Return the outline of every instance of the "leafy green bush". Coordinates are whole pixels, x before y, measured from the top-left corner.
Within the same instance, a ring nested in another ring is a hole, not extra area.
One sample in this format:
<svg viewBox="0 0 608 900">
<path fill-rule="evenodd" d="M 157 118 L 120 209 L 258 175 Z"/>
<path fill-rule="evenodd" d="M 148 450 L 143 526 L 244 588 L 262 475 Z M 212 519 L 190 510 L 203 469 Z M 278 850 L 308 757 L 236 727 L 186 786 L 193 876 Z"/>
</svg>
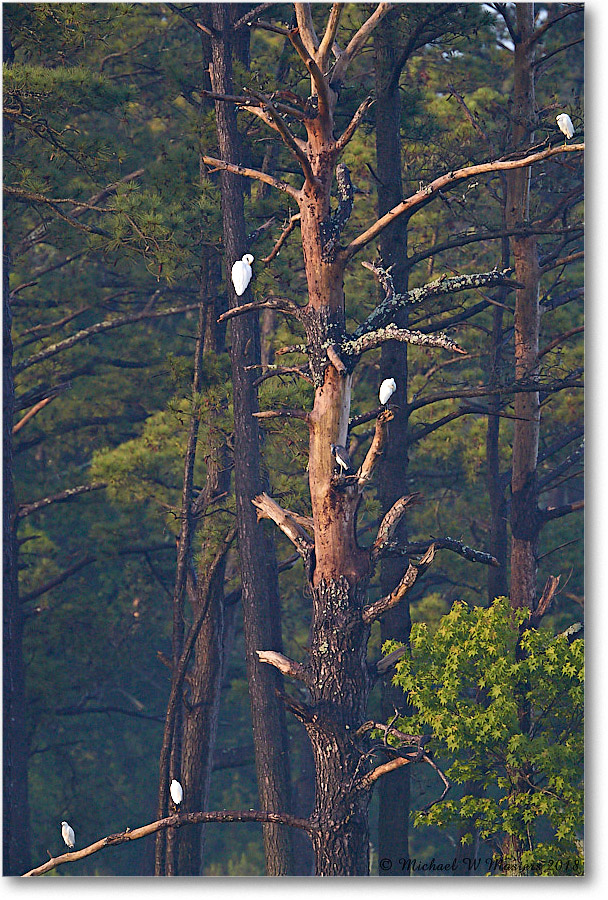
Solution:
<svg viewBox="0 0 608 900">
<path fill-rule="evenodd" d="M 432 635 L 424 623 L 413 625 L 410 652 L 398 662 L 394 682 L 403 688 L 414 711 L 413 718 L 403 718 L 397 726 L 411 733 L 433 733 L 429 746 L 449 765 L 446 774 L 452 784 L 465 785 L 462 797 L 448 798 L 415 816 L 416 825 L 460 825 L 463 845 L 473 840 L 473 831 L 496 849 L 497 874 L 512 872 L 537 875 L 582 874 L 584 663 L 584 642 L 565 633 L 555 637 L 548 629 L 526 628 L 528 610 L 511 610 L 508 600 L 499 597 L 490 608 L 472 607 L 457 601 Z M 383 651 L 390 652 L 400 645 L 387 641 Z"/>
</svg>

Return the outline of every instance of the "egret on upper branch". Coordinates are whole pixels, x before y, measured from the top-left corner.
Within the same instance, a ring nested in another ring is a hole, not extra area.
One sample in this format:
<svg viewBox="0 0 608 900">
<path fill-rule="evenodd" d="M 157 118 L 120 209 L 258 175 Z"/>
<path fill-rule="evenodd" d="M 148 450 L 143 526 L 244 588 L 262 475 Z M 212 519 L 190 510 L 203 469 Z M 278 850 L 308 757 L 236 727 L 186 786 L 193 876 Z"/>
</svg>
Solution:
<svg viewBox="0 0 608 900">
<path fill-rule="evenodd" d="M 61 832 L 63 840 L 70 850 L 74 849 L 75 843 L 75 835 L 74 831 L 70 825 L 65 821 L 61 821 Z"/>
<path fill-rule="evenodd" d="M 176 805 L 180 804 L 183 798 L 183 790 L 180 782 L 175 779 L 173 779 L 170 786 L 170 794 L 173 801 Z"/>
<path fill-rule="evenodd" d="M 379 400 L 382 405 L 386 405 L 396 389 L 396 381 L 392 378 L 384 380 L 381 384 L 379 391 Z"/>
<path fill-rule="evenodd" d="M 560 130 L 565 136 L 566 140 L 572 138 L 574 134 L 574 128 L 573 124 L 569 115 L 565 113 L 561 113 L 556 117 L 556 121 L 558 126 Z"/>
<path fill-rule="evenodd" d="M 331 451 L 335 458 L 340 468 L 344 470 L 344 474 L 352 474 L 352 468 L 350 458 L 347 449 L 341 445 L 336 445 L 332 443 L 331 446 Z"/>
<path fill-rule="evenodd" d="M 252 277 L 252 270 L 251 265 L 255 259 L 251 254 L 246 253 L 241 260 L 237 260 L 233 265 L 232 270 L 232 282 L 236 293 L 239 297 L 244 293 Z"/>
</svg>

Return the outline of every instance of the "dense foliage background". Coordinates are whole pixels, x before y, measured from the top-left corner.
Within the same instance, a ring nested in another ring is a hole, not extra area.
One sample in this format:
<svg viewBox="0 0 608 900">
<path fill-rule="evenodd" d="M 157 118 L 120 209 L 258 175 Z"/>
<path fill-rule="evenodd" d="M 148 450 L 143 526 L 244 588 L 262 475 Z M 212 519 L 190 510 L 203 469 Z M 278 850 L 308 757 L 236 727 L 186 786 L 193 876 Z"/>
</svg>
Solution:
<svg viewBox="0 0 608 900">
<path fill-rule="evenodd" d="M 5 242 L 9 250 L 17 422 L 42 399 L 51 399 L 14 433 L 14 479 L 19 512 L 19 590 L 26 617 L 24 635 L 31 846 L 33 864 L 61 851 L 60 821 L 68 818 L 81 848 L 98 837 L 153 820 L 157 801 L 158 760 L 169 685 L 171 609 L 185 447 L 192 410 L 202 417 L 195 484 L 201 490 L 207 473 L 206 448 L 231 442 L 232 416 L 228 353 L 206 354 L 200 396 L 192 394 L 192 367 L 201 283 L 212 277 L 221 295 L 222 232 L 217 177 L 200 169 L 199 152 L 217 155 L 213 105 L 203 98 L 200 42 L 173 4 L 8 4 L 4 4 Z M 468 353 L 460 358 L 413 346 L 408 358 L 411 417 L 410 469 L 401 493 L 422 492 L 407 524 L 411 541 L 447 535 L 484 550 L 490 529 L 486 454 L 487 398 L 459 397 L 459 392 L 486 384 L 493 350 L 493 309 L 505 305 L 499 378 L 508 382 L 513 365 L 511 299 L 471 291 L 417 308 L 409 324 L 422 330 L 440 322 Z M 412 54 L 401 74 L 403 178 L 407 194 L 439 174 L 504 153 L 513 123 L 511 45 L 502 20 L 485 4 L 458 4 L 450 29 Z M 534 209 L 546 272 L 543 276 L 542 377 L 555 382 L 582 372 L 582 280 L 579 163 L 570 156 L 540 164 L 532 173 Z M 409 223 L 410 288 L 456 272 L 489 271 L 501 262 L 498 178 L 465 184 L 417 213 Z M 236 604 L 234 640 L 224 681 L 210 809 L 248 809 L 257 803 L 239 608 Z M 304 304 L 306 287 L 297 229 L 272 262 L 264 263 L 291 211 L 288 197 L 248 184 L 246 206 L 254 264 L 254 296 L 287 295 Z M 555 114 L 567 110 L 579 131 L 583 120 L 582 16 L 570 16 L 546 33 L 537 80 L 538 142 L 555 137 Z M 582 391 L 572 387 L 543 394 L 540 477 L 546 479 L 544 502 L 556 508 L 582 498 L 581 458 L 572 455 L 582 433 Z M 562 575 L 561 591 L 545 624 L 553 634 L 582 619 L 583 576 L 580 516 L 558 517 L 543 530 L 539 552 L 539 584 L 551 574 Z M 488 607 L 486 569 L 447 552 L 411 595 L 411 619 L 433 631 L 456 600 Z M 273 495 L 287 507 L 307 516 L 307 440 L 301 422 L 279 419 L 268 422 L 263 452 Z M 249 66 L 235 69 L 242 89 L 304 89 L 301 68 L 279 35 L 252 29 Z M 264 865 L 260 825 L 207 826 L 206 874 L 263 874 Z M 345 238 L 356 235 L 376 218 L 374 119 L 368 117 L 344 155 L 358 194 Z M 291 546 L 278 539 L 284 643 L 289 657 L 300 658 L 308 641 L 309 601 L 302 591 L 301 563 L 290 564 Z M 153 864 L 151 838 L 91 857 L 64 874 L 146 874 Z M 257 118 L 239 112 L 244 162 L 288 176 L 292 165 Z M 348 324 L 352 331 L 377 303 L 377 289 L 370 273 L 356 262 L 346 281 Z M 438 815 L 412 835 L 411 856 L 451 855 L 458 826 Z M 287 376 L 261 383 L 260 407 L 309 407 L 313 388 L 304 381 Z M 343 126 L 374 84 L 372 48 L 360 57 L 338 106 Z M 378 357 L 372 353 L 357 370 L 351 416 L 376 406 Z M 235 516 L 231 493 L 220 498 L 202 526 L 208 554 L 223 539 Z M 302 340 L 279 316 L 262 315 L 263 360 L 272 363 L 274 351 Z M 289 722 L 295 781 L 311 778 L 302 728 Z M 513 419 L 508 396 L 500 412 L 500 467 L 509 470 Z M 405 40 L 429 4 L 404 4 L 398 24 Z M 359 517 L 363 543 L 381 511 L 372 491 Z M 224 590 L 229 597 L 240 586 L 237 548 L 228 557 Z M 354 30 L 369 5 L 348 4 L 342 25 Z M 428 794 L 428 775 L 413 776 L 412 809 Z M 290 23 L 291 7 L 277 4 L 264 15 Z M 357 455 L 372 433 L 362 429 L 351 448 Z M 561 203 L 561 234 L 547 214 Z M 380 628 L 370 643 L 370 657 L 380 655 Z M 67 500 L 57 495 L 82 485 L 83 490 Z M 562 765 L 581 766 L 575 752 Z"/>
</svg>

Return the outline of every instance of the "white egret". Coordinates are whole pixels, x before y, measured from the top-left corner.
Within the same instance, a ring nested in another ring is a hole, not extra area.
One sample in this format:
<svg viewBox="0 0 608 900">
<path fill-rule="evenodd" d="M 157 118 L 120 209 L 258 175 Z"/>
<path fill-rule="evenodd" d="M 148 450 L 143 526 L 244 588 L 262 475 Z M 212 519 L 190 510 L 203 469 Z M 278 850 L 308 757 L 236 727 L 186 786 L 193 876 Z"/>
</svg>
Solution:
<svg viewBox="0 0 608 900">
<path fill-rule="evenodd" d="M 244 293 L 252 277 L 252 270 L 251 265 L 254 261 L 254 257 L 248 253 L 243 256 L 241 260 L 237 260 L 233 265 L 232 270 L 232 282 L 236 293 L 239 297 Z"/>
<path fill-rule="evenodd" d="M 383 380 L 379 390 L 379 400 L 382 405 L 386 405 L 396 389 L 396 381 L 392 378 Z"/>
<path fill-rule="evenodd" d="M 170 794 L 173 801 L 176 805 L 180 804 L 183 798 L 183 790 L 181 785 L 179 781 L 173 779 L 170 786 Z"/>
<path fill-rule="evenodd" d="M 565 113 L 561 113 L 556 117 L 556 121 L 558 126 L 560 130 L 565 136 L 566 140 L 572 138 L 574 134 L 574 128 L 573 124 L 569 115 Z"/>
<path fill-rule="evenodd" d="M 349 474 L 352 470 L 350 458 L 347 449 L 341 445 L 336 445 L 332 443 L 331 446 L 331 451 L 340 467 L 344 470 L 344 474 Z"/>
<path fill-rule="evenodd" d="M 70 850 L 74 849 L 75 843 L 75 835 L 74 831 L 70 825 L 65 821 L 61 821 L 61 831 L 62 837 L 65 843 Z"/>
</svg>

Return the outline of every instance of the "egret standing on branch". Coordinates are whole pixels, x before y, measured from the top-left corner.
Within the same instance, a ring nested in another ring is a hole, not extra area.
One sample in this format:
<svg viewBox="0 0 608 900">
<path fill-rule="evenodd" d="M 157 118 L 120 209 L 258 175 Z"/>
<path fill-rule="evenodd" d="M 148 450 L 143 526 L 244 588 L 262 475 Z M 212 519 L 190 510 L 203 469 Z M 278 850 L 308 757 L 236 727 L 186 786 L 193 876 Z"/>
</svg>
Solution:
<svg viewBox="0 0 608 900">
<path fill-rule="evenodd" d="M 390 398 L 396 389 L 396 381 L 392 378 L 384 380 L 381 384 L 379 391 L 379 397 L 380 403 L 384 406 L 386 406 Z"/>
<path fill-rule="evenodd" d="M 332 443 L 331 446 L 331 451 L 335 458 L 337 463 L 344 472 L 345 475 L 353 473 L 350 458 L 347 449 L 341 445 L 336 445 Z"/>
<path fill-rule="evenodd" d="M 565 113 L 561 113 L 555 119 L 560 130 L 565 136 L 565 141 L 572 138 L 574 134 L 574 127 L 570 117 Z"/>
<path fill-rule="evenodd" d="M 75 843 L 75 835 L 74 831 L 70 825 L 65 821 L 61 821 L 61 831 L 62 837 L 65 843 L 70 850 L 74 849 Z"/>
<path fill-rule="evenodd" d="M 232 270 L 232 282 L 237 296 L 241 296 L 247 288 L 252 277 L 252 270 L 251 265 L 255 258 L 249 252 L 243 256 L 241 260 L 237 260 L 233 265 Z"/>
<path fill-rule="evenodd" d="M 173 801 L 176 805 L 180 804 L 183 798 L 183 790 L 181 785 L 179 781 L 173 779 L 170 786 L 170 794 Z"/>
</svg>

